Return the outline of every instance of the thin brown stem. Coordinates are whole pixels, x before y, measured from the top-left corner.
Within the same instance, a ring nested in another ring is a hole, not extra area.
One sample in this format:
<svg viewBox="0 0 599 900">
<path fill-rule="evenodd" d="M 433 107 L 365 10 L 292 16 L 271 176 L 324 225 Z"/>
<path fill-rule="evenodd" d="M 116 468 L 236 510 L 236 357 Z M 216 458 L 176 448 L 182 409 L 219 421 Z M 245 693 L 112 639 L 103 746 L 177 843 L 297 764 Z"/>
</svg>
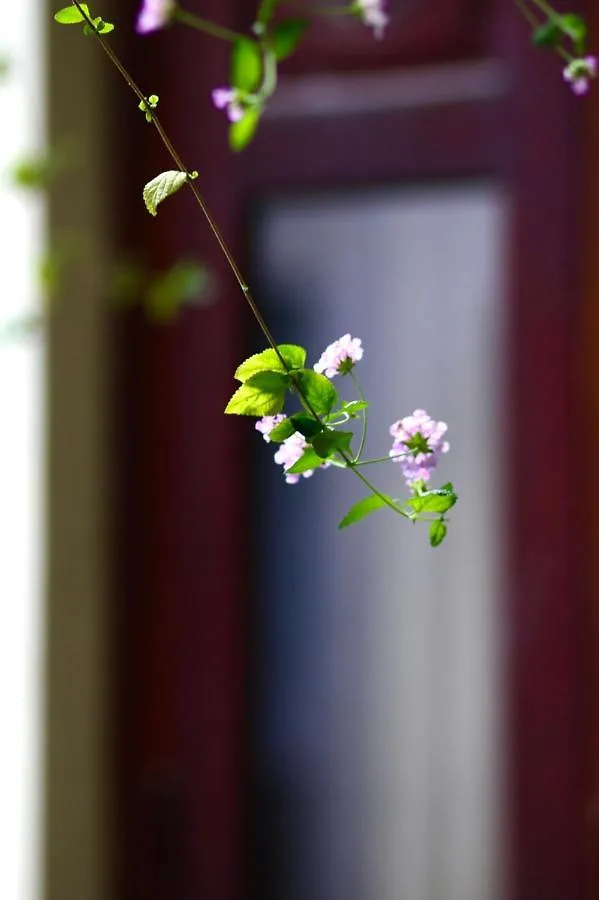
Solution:
<svg viewBox="0 0 599 900">
<path fill-rule="evenodd" d="M 95 35 L 105 53 L 139 100 L 145 104 L 145 109 L 151 113 L 153 123 L 165 147 L 178 169 L 187 175 L 187 183 L 195 198 L 252 312 L 268 343 L 289 375 L 295 389 L 312 416 L 324 427 L 321 416 L 316 412 L 281 353 L 272 333 L 267 325 L 235 260 L 191 172 L 184 164 L 181 157 L 172 143 L 159 119 L 152 110 L 148 99 L 99 31 L 78 0 L 71 0 Z M 400 507 L 374 487 L 367 477 L 356 468 L 350 455 L 343 450 L 338 453 L 346 464 L 366 487 L 393 510 L 403 516 L 408 516 Z"/>
</svg>

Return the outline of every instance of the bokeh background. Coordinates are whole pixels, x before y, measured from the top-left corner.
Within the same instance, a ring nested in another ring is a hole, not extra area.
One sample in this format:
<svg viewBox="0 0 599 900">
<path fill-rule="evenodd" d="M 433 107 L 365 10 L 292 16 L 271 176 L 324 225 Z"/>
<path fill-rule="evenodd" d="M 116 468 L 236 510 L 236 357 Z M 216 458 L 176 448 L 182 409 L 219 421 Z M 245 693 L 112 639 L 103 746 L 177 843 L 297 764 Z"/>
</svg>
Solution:
<svg viewBox="0 0 599 900">
<path fill-rule="evenodd" d="M 584 900 L 599 893 L 597 689 L 597 295 L 599 288 L 598 94 L 575 99 L 562 82 L 559 58 L 532 49 L 527 27 L 508 0 L 395 0 L 385 41 L 338 15 L 323 19 L 288 64 L 254 141 L 241 155 L 228 152 L 225 117 L 210 105 L 210 89 L 228 82 L 228 46 L 178 27 L 141 40 L 134 32 L 136 4 L 128 0 L 91 10 L 118 24 L 111 41 L 147 94 L 159 93 L 161 119 L 205 195 L 279 341 L 303 343 L 313 364 L 327 344 L 347 331 L 364 340 L 361 380 L 373 407 L 368 429 L 371 456 L 387 453 L 389 424 L 419 406 L 448 422 L 452 447 L 440 473 L 461 495 L 444 545 L 432 552 L 424 532 L 382 513 L 340 534 L 335 525 L 360 492 L 349 476 L 331 470 L 289 487 L 250 422 L 223 417 L 236 364 L 264 342 L 191 194 L 180 193 L 150 218 L 141 199 L 142 186 L 171 161 L 94 40 L 55 24 L 42 0 L 0 11 L 0 57 L 7 62 L 0 86 L 0 229 L 1 239 L 0 454 L 1 749 L 0 880 L 5 900 Z M 246 31 L 256 10 L 246 0 L 189 0 L 190 10 Z M 398 470 L 387 465 L 376 472 L 382 488 L 397 493 Z"/>
</svg>

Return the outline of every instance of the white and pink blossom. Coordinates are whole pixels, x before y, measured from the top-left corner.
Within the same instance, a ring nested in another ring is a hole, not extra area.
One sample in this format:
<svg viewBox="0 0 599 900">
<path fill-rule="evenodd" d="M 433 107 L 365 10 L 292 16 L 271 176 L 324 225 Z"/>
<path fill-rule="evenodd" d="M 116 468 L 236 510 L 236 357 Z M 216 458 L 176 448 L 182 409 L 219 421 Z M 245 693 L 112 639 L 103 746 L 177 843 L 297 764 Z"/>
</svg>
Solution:
<svg viewBox="0 0 599 900">
<path fill-rule="evenodd" d="M 400 463 L 406 481 L 409 486 L 419 481 L 427 482 L 441 455 L 449 451 L 449 444 L 445 439 L 447 423 L 434 421 L 424 410 L 416 409 L 413 414 L 395 422 L 388 430 L 394 439 L 392 448 L 389 453 L 393 460 Z"/>
<path fill-rule="evenodd" d="M 285 479 L 287 483 L 294 484 L 298 482 L 300 478 L 300 474 L 289 474 L 288 471 L 303 455 L 308 446 L 307 442 L 301 433 L 295 432 L 291 436 L 281 443 L 279 448 L 274 455 L 274 459 L 275 463 L 282 465 L 285 473 Z M 309 470 L 302 473 L 304 478 L 308 478 L 313 474 L 314 470 Z"/>
<path fill-rule="evenodd" d="M 239 93 L 236 89 L 229 87 L 217 87 L 212 92 L 212 102 L 216 108 L 224 110 L 230 122 L 236 122 L 241 120 L 246 113 L 240 102 Z"/>
<path fill-rule="evenodd" d="M 270 442 L 270 435 L 271 431 L 287 418 L 284 414 L 278 414 L 271 416 L 264 416 L 255 425 L 256 430 L 262 433 L 263 438 L 266 442 Z"/>
<path fill-rule="evenodd" d="M 314 366 L 314 370 L 318 373 L 324 373 L 327 377 L 331 378 L 338 374 L 346 375 L 363 356 L 362 340 L 358 338 L 352 338 L 350 334 L 345 334 L 338 340 L 329 345 L 322 354 L 319 361 Z"/>
<path fill-rule="evenodd" d="M 596 77 L 598 72 L 599 64 L 597 57 L 593 56 L 589 56 L 572 60 L 563 70 L 563 77 L 566 82 L 570 84 L 572 90 L 576 95 L 581 96 L 587 93 L 590 87 L 590 81 Z"/>
<path fill-rule="evenodd" d="M 170 19 L 175 9 L 175 4 L 174 0 L 142 0 L 142 4 L 137 17 L 136 26 L 136 31 L 140 34 L 144 34 L 158 30 L 164 27 Z"/>
<path fill-rule="evenodd" d="M 355 0 L 353 8 L 355 12 L 364 24 L 372 28 L 376 39 L 382 39 L 384 35 L 384 30 L 391 19 L 386 11 L 386 0 Z"/>
</svg>

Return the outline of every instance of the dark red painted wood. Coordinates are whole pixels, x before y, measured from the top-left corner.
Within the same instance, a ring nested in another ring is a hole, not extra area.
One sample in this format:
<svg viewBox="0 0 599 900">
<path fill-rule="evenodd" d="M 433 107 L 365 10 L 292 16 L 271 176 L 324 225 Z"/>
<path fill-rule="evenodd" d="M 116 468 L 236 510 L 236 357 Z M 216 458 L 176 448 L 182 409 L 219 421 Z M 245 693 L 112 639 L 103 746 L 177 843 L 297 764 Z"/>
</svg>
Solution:
<svg viewBox="0 0 599 900">
<path fill-rule="evenodd" d="M 588 757 L 590 714 L 590 642 L 589 548 L 582 534 L 585 519 L 584 472 L 572 464 L 572 445 L 567 421 L 579 421 L 585 443 L 591 439 L 579 377 L 580 328 L 583 306 L 581 289 L 583 189 L 582 109 L 562 86 L 555 58 L 530 53 L 526 31 L 517 28 L 508 9 L 502 11 L 499 49 L 511 58 L 517 73 L 516 91 L 505 111 L 504 128 L 513 138 L 512 150 L 505 162 L 505 176 L 514 201 L 509 256 L 511 318 L 508 405 L 510 428 L 506 442 L 510 476 L 509 557 L 510 591 L 507 657 L 510 675 L 511 831 L 514 895 L 523 900 L 546 900 L 585 896 L 589 776 Z"/>
<path fill-rule="evenodd" d="M 374 42 L 372 30 L 363 26 L 359 21 L 336 15 L 308 17 L 312 23 L 297 54 L 285 63 L 286 72 L 360 71 L 476 57 L 484 50 L 485 24 L 490 6 L 489 0 L 391 0 L 389 5 L 392 15 L 383 40 Z M 312 3 L 300 1 L 293 7 L 280 6 L 277 17 L 303 17 Z M 255 14 L 256 4 L 251 0 L 242 0 L 239 23 L 249 27 Z"/>
<path fill-rule="evenodd" d="M 243 873 L 242 830 L 243 717 L 245 522 L 242 470 L 237 449 L 242 427 L 222 415 L 240 353 L 239 308 L 242 301 L 190 193 L 163 207 L 156 221 L 146 214 L 140 196 L 144 182 L 173 164 L 155 135 L 135 111 L 135 100 L 125 93 L 119 103 L 122 134 L 129 160 L 119 178 L 120 242 L 124 250 L 137 253 L 148 265 L 161 269 L 182 255 L 206 261 L 217 278 L 216 303 L 205 309 L 186 309 L 172 325 L 155 325 L 138 311 L 120 316 L 116 325 L 118 362 L 115 395 L 118 429 L 116 438 L 119 502 L 116 602 L 119 620 L 118 719 L 119 895 L 124 898 L 232 900 L 240 896 Z M 226 80 L 227 58 L 220 44 L 174 28 L 172 33 L 129 42 L 124 55 L 146 90 L 160 93 L 160 116 L 189 167 L 201 170 L 201 184 L 225 233 L 235 234 L 235 212 L 222 118 L 208 103 L 214 79 Z M 203 3 L 203 13 L 226 20 L 224 2 Z"/>
<path fill-rule="evenodd" d="M 265 118 L 255 145 L 234 160 L 226 153 L 224 123 L 207 102 L 211 86 L 227 81 L 226 55 L 217 44 L 183 33 L 132 44 L 133 61 L 161 98 L 162 117 L 191 166 L 196 167 L 218 220 L 240 251 L 245 217 L 252 202 L 268 192 L 486 176 L 503 185 L 511 201 L 508 257 L 509 364 L 505 395 L 506 420 L 507 626 L 510 897 L 516 900 L 591 900 L 589 872 L 597 839 L 592 800 L 591 720 L 597 693 L 591 682 L 593 605 L 588 503 L 585 496 L 592 432 L 579 357 L 585 325 L 581 278 L 584 141 L 582 106 L 561 83 L 558 59 L 531 51 L 527 29 L 508 2 L 497 0 L 464 43 L 464 19 L 474 8 L 471 4 L 440 0 L 412 57 L 394 29 L 387 50 L 359 30 L 349 44 L 313 46 L 293 65 L 309 73 L 323 68 L 325 46 L 335 69 L 465 58 L 481 48 L 505 66 L 506 94 L 405 109 L 374 110 L 340 118 Z M 140 208 L 139 185 L 170 163 L 140 118 L 134 125 L 121 100 L 123 132 L 132 163 L 120 183 L 121 241 L 157 266 L 167 265 L 177 252 L 198 253 L 221 275 L 218 302 L 208 310 L 186 310 L 176 324 L 158 328 L 136 313 L 119 317 L 116 390 L 119 510 L 119 550 L 116 591 L 120 638 L 118 755 L 122 898 L 160 900 L 173 896 L 227 900 L 244 895 L 244 636 L 247 628 L 244 541 L 246 515 L 243 473 L 236 464 L 243 429 L 221 416 L 244 333 L 254 326 L 191 197 L 180 197 L 153 221 Z M 206 0 L 196 10 L 233 23 L 233 5 Z"/>
</svg>

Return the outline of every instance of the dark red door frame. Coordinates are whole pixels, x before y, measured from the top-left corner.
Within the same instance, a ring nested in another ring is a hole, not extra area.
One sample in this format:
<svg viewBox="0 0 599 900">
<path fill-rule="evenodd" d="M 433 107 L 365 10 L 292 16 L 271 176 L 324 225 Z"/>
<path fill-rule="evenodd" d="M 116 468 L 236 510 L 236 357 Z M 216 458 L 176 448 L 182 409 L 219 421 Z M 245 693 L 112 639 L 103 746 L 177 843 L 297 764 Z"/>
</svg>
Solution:
<svg viewBox="0 0 599 900">
<path fill-rule="evenodd" d="M 591 689 L 591 551 L 584 465 L 579 462 L 592 437 L 580 382 L 583 323 L 581 264 L 584 236 L 580 220 L 583 203 L 582 106 L 563 89 L 556 59 L 531 51 L 527 31 L 506 0 L 498 0 L 479 34 L 481 51 L 502 66 L 505 92 L 456 102 L 365 112 L 346 118 L 281 115 L 265 119 L 257 142 L 240 158 L 226 153 L 224 121 L 209 106 L 210 88 L 227 81 L 226 53 L 207 39 L 200 57 L 196 38 L 180 32 L 132 46 L 135 64 L 161 98 L 162 116 L 190 165 L 200 170 L 200 182 L 223 230 L 241 251 L 244 219 L 251 202 L 269 192 L 416 180 L 488 177 L 505 186 L 511 200 L 509 271 L 510 330 L 505 433 L 509 597 L 506 660 L 508 673 L 510 895 L 516 900 L 579 900 L 585 897 L 593 836 L 589 825 Z M 131 125 L 130 99 L 122 118 L 132 163 L 119 186 L 120 242 L 160 267 L 182 252 L 203 257 L 220 276 L 218 302 L 210 309 L 185 311 L 175 325 L 155 327 L 136 312 L 118 318 L 115 404 L 117 428 L 118 549 L 115 592 L 118 616 L 118 781 L 120 896 L 128 900 L 181 897 L 196 900 L 237 900 L 244 895 L 245 636 L 247 623 L 244 479 L 239 450 L 243 430 L 222 415 L 244 334 L 253 328 L 249 312 L 190 196 L 181 196 L 154 221 L 145 215 L 139 199 L 140 183 L 171 164 L 141 119 Z M 233 20 L 233 1 L 205 0 L 197 9 L 222 21 Z M 452 53 L 423 51 L 421 60 L 446 59 Z M 306 71 L 320 68 L 307 57 Z"/>
<path fill-rule="evenodd" d="M 155 221 L 144 210 L 140 191 L 146 180 L 174 165 L 121 84 L 114 89 L 118 106 L 117 235 L 122 249 L 159 270 L 182 256 L 206 262 L 217 280 L 216 303 L 206 308 L 186 308 L 173 324 L 157 325 L 138 310 L 115 317 L 115 463 L 117 499 L 115 581 L 117 664 L 115 683 L 117 780 L 115 848 L 117 856 L 118 895 L 125 900 L 237 900 L 242 895 L 244 723 L 243 689 L 246 571 L 243 455 L 238 451 L 243 427 L 223 414 L 238 359 L 241 330 L 246 326 L 245 312 L 218 248 L 191 195 L 181 194 L 169 209 L 166 203 Z M 175 27 L 169 34 L 127 40 L 126 58 L 145 91 L 159 93 L 161 119 L 189 167 L 200 170 L 201 185 L 225 234 L 236 233 L 236 212 L 223 117 L 210 107 L 210 91 L 216 82 L 227 82 L 227 47 Z M 228 8 L 224 0 L 204 0 L 201 12 L 226 24 Z M 132 20 L 138 2 L 129 0 L 129 15 Z M 128 162 L 123 169 L 123 147 L 128 150 Z"/>
</svg>

